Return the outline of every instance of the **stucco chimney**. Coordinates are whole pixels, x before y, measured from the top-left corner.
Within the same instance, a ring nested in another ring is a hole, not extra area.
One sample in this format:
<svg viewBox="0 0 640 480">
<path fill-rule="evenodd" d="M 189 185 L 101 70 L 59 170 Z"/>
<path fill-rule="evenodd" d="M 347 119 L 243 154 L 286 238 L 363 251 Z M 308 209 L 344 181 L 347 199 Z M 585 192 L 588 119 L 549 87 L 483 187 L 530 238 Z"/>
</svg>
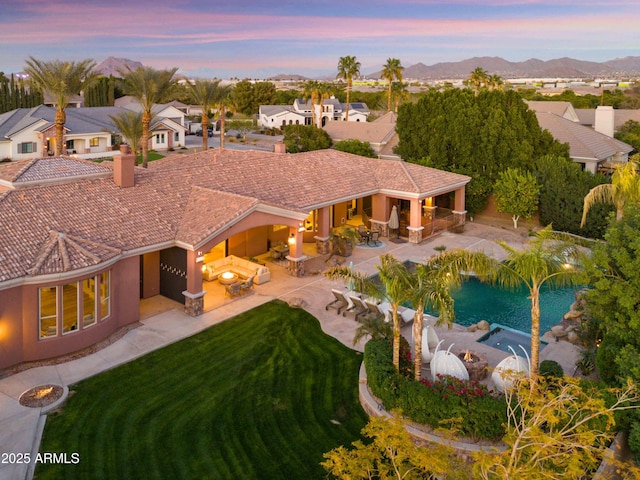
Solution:
<svg viewBox="0 0 640 480">
<path fill-rule="evenodd" d="M 135 156 L 131 153 L 128 145 L 122 144 L 120 147 L 120 155 L 114 155 L 114 183 L 122 188 L 130 187 L 134 186 L 134 176 Z"/>
<path fill-rule="evenodd" d="M 286 153 L 286 147 L 284 143 L 282 142 L 276 142 L 274 146 L 274 152 L 277 153 Z"/>
<path fill-rule="evenodd" d="M 614 136 L 614 110 L 612 106 L 597 106 L 595 113 L 595 117 L 594 128 L 596 131 L 613 138 Z"/>
</svg>

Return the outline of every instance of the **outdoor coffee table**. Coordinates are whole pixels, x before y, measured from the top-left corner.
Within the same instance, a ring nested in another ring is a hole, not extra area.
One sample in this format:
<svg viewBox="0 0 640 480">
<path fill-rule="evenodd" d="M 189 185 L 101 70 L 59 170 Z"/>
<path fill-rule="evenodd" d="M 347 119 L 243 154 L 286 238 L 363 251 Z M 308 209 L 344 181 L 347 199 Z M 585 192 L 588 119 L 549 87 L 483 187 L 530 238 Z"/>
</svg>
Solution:
<svg viewBox="0 0 640 480">
<path fill-rule="evenodd" d="M 237 282 L 238 280 L 238 276 L 236 273 L 229 271 L 225 272 L 223 272 L 218 278 L 220 284 L 225 285 L 230 285 Z"/>
</svg>

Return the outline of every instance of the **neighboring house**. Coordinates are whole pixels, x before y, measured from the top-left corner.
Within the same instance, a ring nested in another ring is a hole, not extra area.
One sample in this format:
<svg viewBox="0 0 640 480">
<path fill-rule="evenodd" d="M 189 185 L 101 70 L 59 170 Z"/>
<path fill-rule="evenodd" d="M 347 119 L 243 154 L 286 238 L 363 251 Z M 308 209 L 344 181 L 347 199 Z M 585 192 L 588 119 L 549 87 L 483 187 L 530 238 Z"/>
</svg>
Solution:
<svg viewBox="0 0 640 480">
<path fill-rule="evenodd" d="M 80 108 L 84 106 L 84 99 L 82 95 L 77 94 L 69 97 L 67 105 L 67 108 Z M 49 106 L 54 107 L 54 101 L 53 96 L 46 92 L 44 94 L 43 103 L 45 106 Z"/>
<path fill-rule="evenodd" d="M 572 105 L 568 102 L 539 102 L 527 102 L 530 108 L 535 111 L 540 127 L 548 131 L 558 142 L 569 144 L 571 159 L 593 173 L 600 171 L 609 171 L 617 164 L 627 162 L 629 155 L 633 150 L 632 146 L 613 138 L 614 112 L 611 107 L 599 107 L 594 112 L 594 128 L 590 128 L 581 124 L 579 117 Z"/>
<path fill-rule="evenodd" d="M 614 132 L 617 132 L 627 121 L 632 120 L 640 123 L 640 109 L 613 109 L 613 126 Z M 596 109 L 575 109 L 576 112 L 579 118 L 579 122 L 583 125 L 590 127 L 595 128 L 596 118 Z"/>
<path fill-rule="evenodd" d="M 141 299 L 161 295 L 184 304 L 185 312 L 196 317 L 205 311 L 205 296 L 225 294 L 209 291 L 203 277 L 203 266 L 233 256 L 240 259 L 266 253 L 281 242 L 288 243 L 287 272 L 295 277 L 304 275 L 306 257 L 302 246 L 315 248 L 319 255 L 328 253 L 331 228 L 343 225 L 351 207 L 368 214 L 371 230 L 387 236 L 391 206 L 401 202 L 409 207 L 409 242 L 418 243 L 423 239 L 424 205 L 434 205 L 437 199 L 455 198 L 454 219 L 464 224 L 464 196 L 469 177 L 412 164 L 366 158 L 330 149 L 296 154 L 219 149 L 191 154 L 171 155 L 151 163 L 147 169 L 135 166 L 132 154 L 117 155 L 112 162 L 97 163 L 70 157 L 52 157 L 0 164 L 0 281 L 0 370 L 23 362 L 36 361 L 68 354 L 95 345 L 123 327 L 139 322 Z"/>
<path fill-rule="evenodd" d="M 334 143 L 343 140 L 358 140 L 362 142 L 368 142 L 378 157 L 383 159 L 400 160 L 400 157 L 393 152 L 393 147 L 398 144 L 398 136 L 395 129 L 397 115 L 393 112 L 389 112 L 372 122 L 329 122 L 324 126 L 324 130 L 328 133 Z"/>
<path fill-rule="evenodd" d="M 52 154 L 55 149 L 55 122 L 56 109 L 47 105 L 30 108 L 20 108 L 0 115 L 0 159 L 8 159 L 12 161 L 36 158 Z M 104 153 L 110 155 L 115 141 L 111 132 L 118 133 L 110 117 L 118 115 L 127 109 L 136 110 L 136 105 L 130 103 L 125 107 L 106 107 L 66 108 L 66 116 L 63 153 L 90 157 Z M 153 108 L 157 119 L 151 126 L 150 148 L 161 150 L 185 145 L 184 114 L 174 106 L 158 105 Z"/>
<path fill-rule="evenodd" d="M 286 105 L 261 105 L 259 110 L 258 121 L 259 126 L 267 128 L 281 128 L 287 125 L 311 125 L 312 121 L 312 106 L 311 101 L 305 101 L 297 98 L 292 106 Z M 334 98 L 324 99 L 322 107 L 318 104 L 314 104 L 316 122 L 318 122 L 318 126 L 325 126 L 328 122 L 337 121 L 342 121 L 346 120 L 347 105 L 340 102 Z M 349 103 L 349 122 L 366 122 L 370 112 L 366 104 L 362 103 Z"/>
</svg>

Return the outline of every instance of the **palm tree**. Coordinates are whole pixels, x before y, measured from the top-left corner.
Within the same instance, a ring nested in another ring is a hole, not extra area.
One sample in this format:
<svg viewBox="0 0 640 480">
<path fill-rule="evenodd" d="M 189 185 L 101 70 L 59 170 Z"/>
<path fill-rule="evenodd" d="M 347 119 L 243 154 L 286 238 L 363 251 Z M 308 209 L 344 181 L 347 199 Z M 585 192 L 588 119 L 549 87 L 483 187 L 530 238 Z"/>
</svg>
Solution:
<svg viewBox="0 0 640 480">
<path fill-rule="evenodd" d="M 487 266 L 492 261 L 483 253 L 476 253 L 458 249 L 447 252 L 443 252 L 416 266 L 415 274 L 411 277 L 408 288 L 410 300 L 415 311 L 413 327 L 414 349 L 414 377 L 418 382 L 421 378 L 422 366 L 422 339 L 424 311 L 427 307 L 438 313 L 437 326 L 446 325 L 450 327 L 455 320 L 454 303 L 451 293 L 452 288 L 459 287 L 466 273 L 477 270 L 483 273 L 492 271 Z"/>
<path fill-rule="evenodd" d="M 116 127 L 117 131 L 123 139 L 129 146 L 133 154 L 137 156 L 140 152 L 141 147 L 142 129 L 142 112 L 137 112 L 128 110 L 117 115 L 109 115 L 109 117 L 113 122 Z M 152 115 L 151 123 L 155 120 L 155 116 Z"/>
<path fill-rule="evenodd" d="M 224 87 L 220 85 L 221 80 L 209 80 L 197 79 L 192 82 L 186 83 L 191 101 L 201 107 L 202 111 L 202 117 L 201 117 L 203 137 L 202 146 L 203 151 L 206 151 L 208 144 L 208 136 L 207 136 L 209 121 L 209 112 L 216 107 L 219 107 L 224 97 L 228 95 L 230 87 Z M 221 143 L 223 137 L 221 133 Z M 221 121 L 221 131 L 222 129 L 222 120 Z M 221 118 L 223 114 L 221 111 Z"/>
<path fill-rule="evenodd" d="M 347 56 L 343 57 L 340 57 L 338 65 L 338 73 L 336 78 L 346 80 L 347 84 L 346 95 L 346 112 L 345 121 L 348 121 L 349 116 L 350 94 L 353 77 L 356 77 L 360 75 L 360 70 L 361 64 L 357 60 L 355 56 Z"/>
<path fill-rule="evenodd" d="M 488 76 L 487 83 L 491 90 L 496 90 L 503 91 L 504 89 L 504 82 L 502 78 L 498 75 L 496 74 L 495 74 Z"/>
<path fill-rule="evenodd" d="M 381 76 L 388 81 L 388 103 L 387 101 L 388 112 L 392 111 L 391 110 L 391 103 L 392 83 L 395 78 L 398 82 L 402 82 L 403 77 L 402 74 L 404 68 L 401 64 L 399 59 L 392 58 L 388 58 L 386 63 L 383 67 L 382 74 Z"/>
<path fill-rule="evenodd" d="M 54 123 L 56 135 L 55 146 L 55 155 L 59 157 L 62 153 L 64 138 L 64 126 L 66 122 L 66 108 L 71 96 L 78 94 L 96 80 L 97 76 L 91 71 L 95 65 L 94 61 L 90 59 L 77 62 L 55 60 L 50 62 L 41 61 L 31 57 L 26 62 L 25 73 L 29 76 L 31 84 L 36 88 L 52 96 L 54 104 L 57 109 Z"/>
<path fill-rule="evenodd" d="M 318 82 L 316 89 L 316 96 L 319 106 L 320 113 L 320 117 L 318 120 L 318 128 L 322 128 L 324 126 L 323 123 L 324 116 L 323 114 L 324 100 L 330 98 L 333 92 L 333 86 L 326 82 Z"/>
<path fill-rule="evenodd" d="M 151 111 L 154 105 L 169 100 L 170 96 L 173 92 L 177 82 L 174 76 L 178 68 L 163 70 L 157 70 L 151 67 L 139 67 L 133 70 L 127 66 L 127 70 L 119 72 L 123 75 L 124 89 L 125 94 L 133 96 L 138 102 L 142 109 L 142 136 L 141 140 L 142 160 L 142 167 L 147 169 L 148 161 L 148 152 L 149 128 L 151 121 Z"/>
<path fill-rule="evenodd" d="M 220 126 L 220 149 L 224 149 L 225 135 L 226 107 L 229 106 L 234 110 L 232 95 L 233 90 L 232 85 L 223 86 L 219 85 L 215 97 L 215 106 L 217 106 L 219 112 Z"/>
<path fill-rule="evenodd" d="M 612 176 L 612 183 L 598 185 L 590 190 L 584 199 L 583 214 L 581 223 L 581 227 L 585 225 L 588 212 L 594 204 L 599 203 L 613 204 L 616 208 L 616 218 L 619 222 L 622 219 L 625 205 L 629 203 L 640 203 L 640 174 L 639 170 L 640 154 L 635 154 L 627 163 L 622 166 L 617 166 Z"/>
<path fill-rule="evenodd" d="M 394 100 L 395 106 L 394 110 L 397 115 L 400 102 L 409 98 L 409 92 L 407 88 L 407 84 L 403 82 L 397 81 L 392 83 L 392 92 Z"/>
<path fill-rule="evenodd" d="M 473 85 L 473 88 L 476 95 L 478 94 L 481 87 L 486 86 L 488 82 L 489 76 L 488 72 L 480 67 L 478 67 L 472 71 L 470 75 L 467 79 L 467 84 Z"/>
<path fill-rule="evenodd" d="M 486 264 L 476 263 L 474 267 L 475 271 L 490 275 L 492 281 L 504 287 L 511 288 L 525 286 L 529 291 L 531 303 L 531 365 L 530 378 L 533 389 L 539 372 L 540 322 L 540 290 L 544 284 L 556 287 L 561 287 L 580 284 L 582 270 L 576 260 L 580 257 L 577 245 L 571 242 L 568 236 L 553 232 L 550 225 L 536 233 L 534 237 L 523 250 L 515 249 L 502 241 L 497 243 L 508 253 L 506 258 L 502 263 L 487 257 Z"/>
<path fill-rule="evenodd" d="M 408 286 L 410 282 L 411 276 L 406 266 L 391 255 L 385 254 L 380 257 L 380 263 L 377 267 L 380 283 L 374 282 L 368 277 L 353 271 L 349 267 L 339 266 L 330 268 L 323 274 L 331 280 L 340 279 L 352 283 L 357 291 L 364 293 L 371 297 L 387 301 L 391 306 L 393 329 L 393 364 L 399 372 L 400 344 L 401 331 L 398 310 L 400 305 L 410 299 Z"/>
<path fill-rule="evenodd" d="M 318 86 L 320 82 L 314 80 L 310 80 L 305 83 L 303 91 L 303 100 L 311 100 L 312 125 L 316 125 L 315 116 L 315 105 L 317 101 L 317 94 Z"/>
</svg>

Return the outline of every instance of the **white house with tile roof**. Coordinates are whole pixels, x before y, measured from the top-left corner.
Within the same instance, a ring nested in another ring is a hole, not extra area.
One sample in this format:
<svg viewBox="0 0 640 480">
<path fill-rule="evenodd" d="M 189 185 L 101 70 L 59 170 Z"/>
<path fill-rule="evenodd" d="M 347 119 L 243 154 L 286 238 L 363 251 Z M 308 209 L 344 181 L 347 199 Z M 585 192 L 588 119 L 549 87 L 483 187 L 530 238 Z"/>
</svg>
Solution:
<svg viewBox="0 0 640 480">
<path fill-rule="evenodd" d="M 397 113 L 389 112 L 371 122 L 328 122 L 323 128 L 329 135 L 334 143 L 339 141 L 348 140 L 356 140 L 369 143 L 376 154 L 380 158 L 392 160 L 400 160 L 399 156 L 393 152 L 393 147 L 398 144 L 398 136 L 395 129 Z"/>
<path fill-rule="evenodd" d="M 265 128 L 281 128 L 287 125 L 311 125 L 312 121 L 312 106 L 311 101 L 307 101 L 300 99 L 296 99 L 292 105 L 261 105 L 259 110 L 258 121 L 258 125 Z M 318 104 L 312 105 L 315 109 L 315 116 L 318 126 L 323 126 L 333 121 L 344 121 L 346 118 L 346 113 L 347 105 L 334 98 L 324 99 L 322 107 Z M 352 103 L 349 104 L 349 122 L 366 122 L 370 112 L 365 103 Z"/>
<path fill-rule="evenodd" d="M 350 207 L 369 214 L 371 230 L 386 236 L 391 206 L 403 201 L 408 206 L 409 242 L 418 243 L 429 226 L 423 207 L 434 203 L 437 196 L 449 200 L 454 195 L 453 215 L 458 223 L 464 223 L 464 191 L 470 177 L 407 163 L 365 158 L 333 150 L 325 150 L 295 154 L 229 150 L 212 150 L 188 155 L 171 155 L 150 164 L 148 170 L 134 166 L 133 156 L 122 152 L 111 162 L 95 163 L 70 157 L 50 157 L 0 164 L 0 223 L 4 226 L 0 241 L 0 368 L 64 355 L 88 347 L 140 319 L 140 299 L 161 295 L 183 303 L 188 314 L 201 315 L 207 290 L 202 273 L 203 265 L 214 261 L 255 256 L 269 251 L 269 246 L 282 242 L 289 243 L 288 272 L 296 277 L 304 275 L 303 243 L 312 244 L 320 255 L 328 252 L 331 229 L 342 225 Z"/>
<path fill-rule="evenodd" d="M 12 161 L 36 158 L 51 154 L 55 148 L 55 107 L 40 106 L 31 108 L 21 108 L 0 114 L 0 160 L 7 159 Z M 68 154 L 87 155 L 103 153 L 107 156 L 112 155 L 114 139 L 112 133 L 118 133 L 110 116 L 116 116 L 129 110 L 140 110 L 136 104 L 130 104 L 125 107 L 104 107 L 66 108 L 65 141 L 63 153 Z M 155 105 L 153 111 L 156 117 L 155 121 L 151 126 L 150 149 L 162 150 L 185 145 L 185 114 L 173 105 Z"/>
</svg>

